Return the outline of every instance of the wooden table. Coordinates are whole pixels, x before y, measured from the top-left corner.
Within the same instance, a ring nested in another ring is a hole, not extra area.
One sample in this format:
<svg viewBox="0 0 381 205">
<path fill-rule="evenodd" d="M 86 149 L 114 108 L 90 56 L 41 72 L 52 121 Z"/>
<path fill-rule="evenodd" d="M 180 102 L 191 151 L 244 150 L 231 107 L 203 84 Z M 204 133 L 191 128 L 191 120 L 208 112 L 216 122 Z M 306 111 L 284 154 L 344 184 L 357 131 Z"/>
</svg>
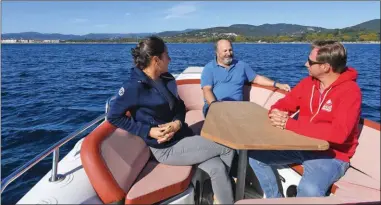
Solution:
<svg viewBox="0 0 381 205">
<path fill-rule="evenodd" d="M 271 125 L 268 116 L 268 110 L 253 102 L 237 101 L 221 102 L 213 103 L 210 107 L 201 131 L 201 135 L 206 138 L 231 148 L 239 150 L 238 170 L 236 192 L 236 201 L 243 199 L 246 173 L 247 159 L 247 150 L 326 150 L 330 147 L 327 141 L 306 137 L 287 130 L 282 130 Z"/>
</svg>

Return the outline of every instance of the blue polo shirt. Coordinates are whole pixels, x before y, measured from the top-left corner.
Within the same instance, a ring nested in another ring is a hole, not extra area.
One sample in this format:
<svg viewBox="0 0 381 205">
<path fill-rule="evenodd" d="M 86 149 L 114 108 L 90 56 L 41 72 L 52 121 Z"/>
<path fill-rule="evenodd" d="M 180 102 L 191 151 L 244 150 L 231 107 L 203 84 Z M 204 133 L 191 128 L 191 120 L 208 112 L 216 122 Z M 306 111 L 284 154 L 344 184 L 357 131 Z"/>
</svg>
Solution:
<svg viewBox="0 0 381 205">
<path fill-rule="evenodd" d="M 256 72 L 245 62 L 234 59 L 232 63 L 228 69 L 221 66 L 217 64 L 216 60 L 209 62 L 204 68 L 202 72 L 201 79 L 201 87 L 207 86 L 211 86 L 214 94 L 217 100 L 226 101 L 243 101 L 243 87 L 245 82 L 249 82 L 253 81 L 256 76 Z"/>
</svg>

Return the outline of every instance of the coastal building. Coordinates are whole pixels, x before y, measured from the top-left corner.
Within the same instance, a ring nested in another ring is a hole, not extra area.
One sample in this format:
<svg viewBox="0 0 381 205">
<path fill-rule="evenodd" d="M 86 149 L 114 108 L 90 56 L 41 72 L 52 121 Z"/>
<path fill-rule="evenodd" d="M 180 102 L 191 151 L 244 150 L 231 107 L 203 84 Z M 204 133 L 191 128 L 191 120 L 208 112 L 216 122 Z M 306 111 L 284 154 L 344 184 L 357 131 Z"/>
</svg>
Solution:
<svg viewBox="0 0 381 205">
<path fill-rule="evenodd" d="M 59 43 L 59 40 L 43 40 L 42 43 Z"/>
<path fill-rule="evenodd" d="M 15 43 L 18 41 L 14 39 L 7 39 L 5 40 L 1 40 L 1 43 Z"/>
</svg>

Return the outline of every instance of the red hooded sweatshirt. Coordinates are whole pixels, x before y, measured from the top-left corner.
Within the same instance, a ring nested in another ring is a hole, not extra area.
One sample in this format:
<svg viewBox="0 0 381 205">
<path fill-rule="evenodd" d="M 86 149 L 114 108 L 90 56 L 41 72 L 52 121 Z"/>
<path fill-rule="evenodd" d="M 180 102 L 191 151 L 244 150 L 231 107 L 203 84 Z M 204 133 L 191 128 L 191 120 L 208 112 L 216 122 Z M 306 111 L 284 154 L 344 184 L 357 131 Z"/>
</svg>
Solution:
<svg viewBox="0 0 381 205">
<path fill-rule="evenodd" d="M 283 111 L 287 111 L 291 114 L 300 109 L 299 116 L 297 120 L 289 118 L 286 124 L 286 129 L 305 136 L 325 140 L 329 142 L 330 146 L 329 150 L 321 152 L 338 159 L 348 162 L 353 155 L 358 144 L 358 138 L 360 133 L 358 125 L 360 118 L 362 97 L 360 88 L 356 82 L 357 76 L 357 71 L 353 68 L 349 68 L 339 76 L 340 77 L 320 94 L 320 82 L 310 76 L 304 79 L 283 98 L 273 105 L 270 110 L 275 108 Z"/>
</svg>

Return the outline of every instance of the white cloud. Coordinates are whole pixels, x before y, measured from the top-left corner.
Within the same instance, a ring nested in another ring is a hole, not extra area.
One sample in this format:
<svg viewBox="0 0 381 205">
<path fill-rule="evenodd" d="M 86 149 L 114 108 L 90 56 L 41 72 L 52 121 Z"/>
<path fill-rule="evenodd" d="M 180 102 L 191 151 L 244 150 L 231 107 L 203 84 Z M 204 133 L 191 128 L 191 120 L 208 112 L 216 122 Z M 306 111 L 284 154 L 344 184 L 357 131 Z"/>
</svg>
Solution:
<svg viewBox="0 0 381 205">
<path fill-rule="evenodd" d="M 80 18 L 76 18 L 71 21 L 74 23 L 84 23 L 88 21 L 88 19 Z"/>
<path fill-rule="evenodd" d="M 94 26 L 98 28 L 103 28 L 109 26 L 109 24 L 98 24 Z"/>
<path fill-rule="evenodd" d="M 125 13 L 125 16 L 127 16 L 131 15 L 131 13 L 127 13 L 129 12 Z"/>
<path fill-rule="evenodd" d="M 178 18 L 187 17 L 188 15 L 193 13 L 197 11 L 197 8 L 194 2 L 185 2 L 176 5 L 168 9 L 166 13 L 168 14 L 163 18 L 165 19 Z"/>
</svg>

